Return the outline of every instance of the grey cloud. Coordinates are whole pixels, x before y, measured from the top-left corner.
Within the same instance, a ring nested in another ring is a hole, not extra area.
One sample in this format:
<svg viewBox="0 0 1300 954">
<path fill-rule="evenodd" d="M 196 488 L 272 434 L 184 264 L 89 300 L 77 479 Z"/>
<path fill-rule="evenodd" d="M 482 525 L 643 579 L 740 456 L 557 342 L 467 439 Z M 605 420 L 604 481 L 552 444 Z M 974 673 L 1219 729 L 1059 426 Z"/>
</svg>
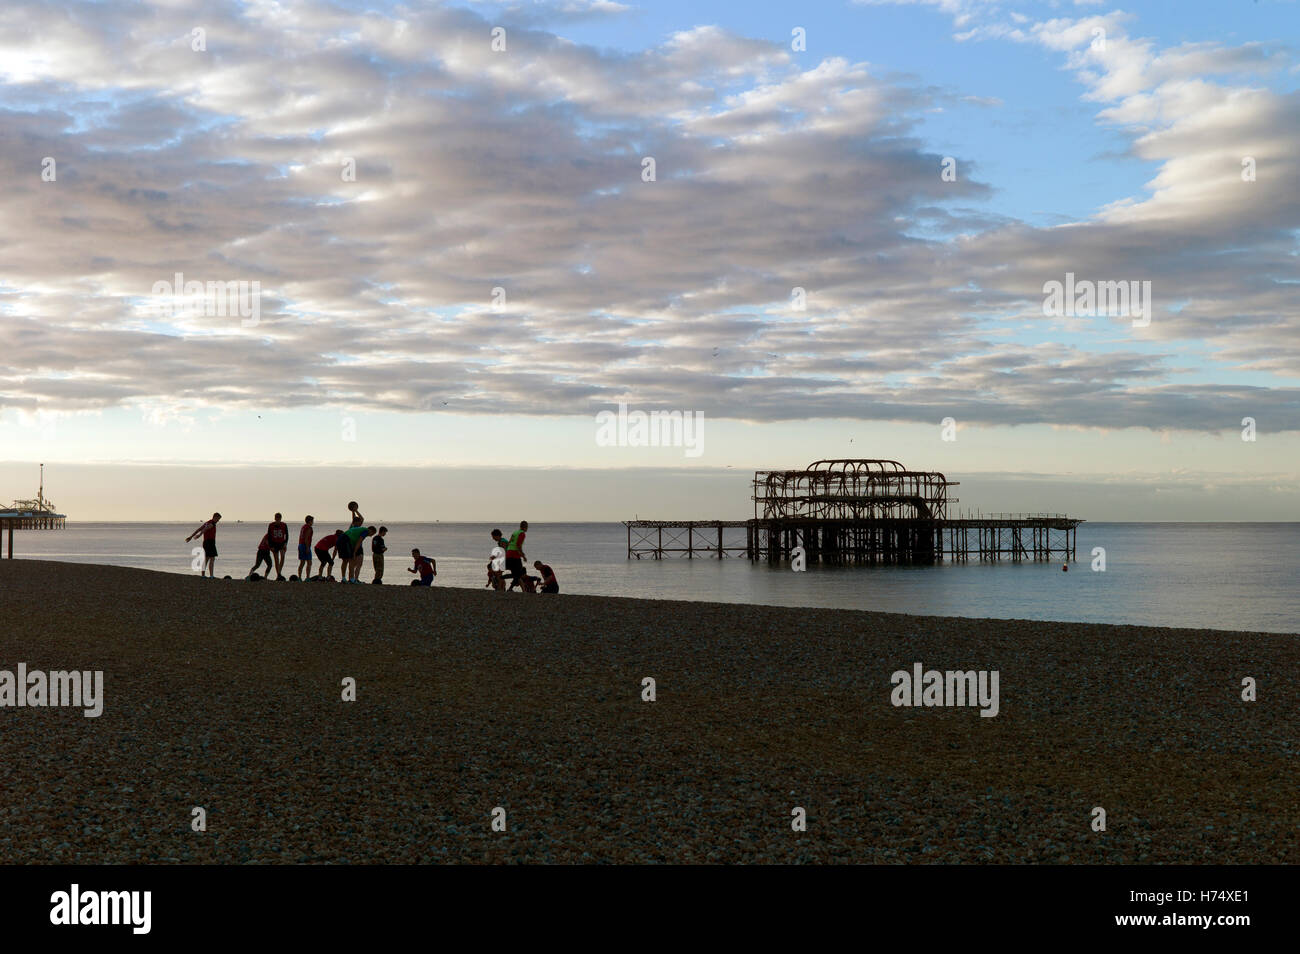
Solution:
<svg viewBox="0 0 1300 954">
<path fill-rule="evenodd" d="M 778 46 L 706 26 L 682 31 L 642 54 L 604 52 L 567 42 L 545 29 L 546 9 L 512 21 L 508 53 L 492 54 L 487 29 L 500 18 L 452 8 L 414 9 L 400 24 L 309 3 L 256 19 L 215 3 L 196 13 L 109 6 L 61 13 L 31 0 L 14 4 L 0 33 L 0 53 L 34 47 L 50 54 L 49 75 L 0 82 L 0 290 L 0 393 L 5 407 L 83 409 L 135 402 L 426 410 L 457 394 L 462 411 L 518 414 L 586 413 L 621 399 L 757 420 L 840 417 L 1216 429 L 1243 409 L 1300 429 L 1296 389 L 1186 383 L 1187 345 L 1243 368 L 1293 378 L 1300 363 L 1300 319 L 1293 290 L 1300 129 L 1295 97 L 1189 88 L 1166 126 L 1141 130 L 1134 101 L 1107 106 L 1144 156 L 1163 162 L 1151 196 L 1064 227 L 1039 229 L 973 206 L 993 194 L 964 158 L 959 182 L 940 181 L 940 156 L 916 132 L 919 113 L 954 93 L 875 76 L 864 66 L 831 59 L 801 71 Z M 1151 279 L 1158 302 L 1150 328 L 1138 337 L 1123 323 L 1091 318 L 1091 327 L 1128 345 L 1026 347 L 1021 329 L 1051 337 L 1053 323 L 1041 315 L 1042 285 L 1069 270 L 1086 279 Z M 189 280 L 262 282 L 262 323 L 247 330 L 231 317 L 152 318 L 140 310 L 153 286 L 182 271 Z M 1242 184 L 1234 153 L 1251 148 L 1261 157 L 1259 181 Z M 1190 70 L 1206 53 L 1174 50 L 1164 68 Z M 188 30 L 207 23 L 210 56 L 189 50 Z M 41 183 L 38 164 L 48 154 L 59 159 L 58 183 Z M 1245 49 L 1242 64 L 1274 63 L 1277 54 Z M 658 182 L 641 181 L 641 158 L 656 158 Z M 792 287 L 807 289 L 807 311 L 791 310 Z M 506 310 L 491 309 L 493 287 L 506 288 Z M 356 160 L 357 182 L 341 179 L 342 160 Z M 38 34 L 13 24 L 49 22 Z"/>
</svg>

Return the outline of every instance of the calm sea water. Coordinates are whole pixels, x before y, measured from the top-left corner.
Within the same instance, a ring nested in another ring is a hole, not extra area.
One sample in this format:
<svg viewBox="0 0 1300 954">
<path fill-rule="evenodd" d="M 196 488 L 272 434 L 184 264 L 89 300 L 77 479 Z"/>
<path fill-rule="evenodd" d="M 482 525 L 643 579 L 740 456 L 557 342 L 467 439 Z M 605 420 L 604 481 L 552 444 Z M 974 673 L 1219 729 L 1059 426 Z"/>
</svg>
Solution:
<svg viewBox="0 0 1300 954">
<path fill-rule="evenodd" d="M 1115 623 L 1300 633 L 1300 524 L 1083 524 L 1078 531 L 1078 559 L 1065 574 L 1059 564 L 970 564 L 922 567 L 818 568 L 799 573 L 739 559 L 626 560 L 626 529 L 620 524 L 531 524 L 525 549 L 530 563 L 537 558 L 554 566 L 563 592 L 668 599 L 863 609 L 917 614 Z M 196 523 L 70 523 L 64 531 L 15 533 L 19 557 L 118 565 L 190 574 L 193 545 L 183 541 Z M 437 558 L 439 586 L 483 586 L 492 526 L 481 524 L 389 524 L 386 581 L 406 585 L 411 547 Z M 218 575 L 246 576 L 265 524 L 222 522 L 218 535 Z M 1106 549 L 1106 572 L 1091 572 L 1093 547 Z M 297 523 L 292 523 L 287 570 L 296 570 Z M 728 532 L 727 541 L 743 540 L 743 529 Z M 363 581 L 371 579 L 368 546 Z M 335 528 L 319 523 L 318 536 Z"/>
</svg>

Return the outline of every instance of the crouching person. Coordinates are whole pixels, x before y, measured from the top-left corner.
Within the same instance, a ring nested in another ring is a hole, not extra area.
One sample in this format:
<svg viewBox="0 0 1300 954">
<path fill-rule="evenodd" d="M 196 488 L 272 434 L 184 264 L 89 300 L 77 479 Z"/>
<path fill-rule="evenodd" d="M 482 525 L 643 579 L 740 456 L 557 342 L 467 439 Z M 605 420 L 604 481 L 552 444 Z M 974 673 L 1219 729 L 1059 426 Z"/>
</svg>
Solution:
<svg viewBox="0 0 1300 954">
<path fill-rule="evenodd" d="M 419 573 L 419 578 L 411 581 L 411 586 L 431 586 L 436 575 L 436 563 L 433 559 L 422 556 L 418 548 L 411 550 L 413 566 L 407 569 L 409 573 Z"/>
<path fill-rule="evenodd" d="M 559 588 L 558 581 L 552 568 L 539 560 L 534 562 L 534 567 L 539 572 L 541 585 L 539 591 L 541 593 L 559 593 Z"/>
</svg>

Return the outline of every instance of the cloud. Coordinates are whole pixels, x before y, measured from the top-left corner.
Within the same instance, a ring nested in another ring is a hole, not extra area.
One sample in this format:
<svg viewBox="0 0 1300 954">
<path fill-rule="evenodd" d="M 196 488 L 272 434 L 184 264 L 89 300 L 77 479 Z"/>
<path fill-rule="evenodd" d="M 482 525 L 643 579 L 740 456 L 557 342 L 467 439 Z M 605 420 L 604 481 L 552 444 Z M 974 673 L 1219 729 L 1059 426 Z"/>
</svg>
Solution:
<svg viewBox="0 0 1300 954">
<path fill-rule="evenodd" d="M 546 27 L 573 5 L 500 12 L 410 6 L 383 18 L 331 4 L 73 5 L 17 0 L 0 33 L 0 248 L 6 264 L 0 294 L 0 407 L 81 411 L 127 404 L 152 421 L 182 420 L 196 408 L 340 406 L 425 412 L 455 394 L 462 412 L 581 415 L 624 399 L 758 421 L 832 417 L 1219 429 L 1225 415 L 1264 414 L 1300 429 L 1298 389 L 1193 383 L 1183 372 L 1189 346 L 1226 366 L 1294 379 L 1300 356 L 1295 284 L 1297 99 L 1209 78 L 1284 66 L 1284 54 L 1261 46 L 1184 45 L 1166 52 L 1128 35 L 1119 15 L 1017 24 L 1018 38 L 1059 51 L 1104 123 L 1125 132 L 1135 153 L 1160 165 L 1145 195 L 1122 197 L 1087 221 L 1040 229 L 976 207 L 994 192 L 967 172 L 951 183 L 918 131 L 922 115 L 954 94 L 878 77 L 868 65 L 834 57 L 800 66 L 780 46 L 707 25 L 681 31 L 636 54 L 574 44 Z M 1147 330 L 1105 317 L 1089 321 L 1098 345 L 1026 345 L 1023 332 L 1066 328 L 1041 314 L 1042 285 L 1071 271 L 1083 278 L 1152 280 L 1158 307 Z M 259 282 L 260 318 L 250 327 L 231 314 L 157 315 L 150 291 L 179 272 L 197 282 Z M 1111 60 L 1087 52 L 1097 23 L 1106 24 Z M 952 2 L 942 8 L 965 17 L 994 7 Z M 505 23 L 507 50 L 492 51 L 490 28 Z M 1258 180 L 1242 182 L 1240 159 L 1256 159 Z M 41 181 L 43 158 L 56 159 L 57 180 Z M 807 310 L 791 307 L 794 287 L 807 290 Z M 206 29 L 206 51 L 191 48 L 195 27 Z M 642 181 L 645 158 L 655 160 L 655 182 Z"/>
</svg>

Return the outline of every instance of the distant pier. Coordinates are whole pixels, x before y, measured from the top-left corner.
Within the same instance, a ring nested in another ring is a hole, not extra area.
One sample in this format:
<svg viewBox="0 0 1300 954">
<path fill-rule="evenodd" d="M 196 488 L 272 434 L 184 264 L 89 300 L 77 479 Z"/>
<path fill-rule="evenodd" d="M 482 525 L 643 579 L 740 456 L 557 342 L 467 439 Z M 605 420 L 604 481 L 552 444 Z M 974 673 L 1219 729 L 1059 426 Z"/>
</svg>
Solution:
<svg viewBox="0 0 1300 954">
<path fill-rule="evenodd" d="M 13 534 L 15 530 L 46 530 L 65 529 L 66 515 L 55 512 L 53 503 L 43 497 L 43 464 L 40 464 L 40 480 L 37 499 L 15 500 L 12 506 L 0 511 L 0 555 L 4 551 L 7 538 L 7 558 L 12 559 L 14 555 L 14 547 Z"/>
<path fill-rule="evenodd" d="M 910 471 L 894 460 L 819 460 L 803 470 L 756 472 L 753 483 L 755 516 L 752 520 L 626 521 L 629 559 L 677 557 L 721 558 L 732 555 L 775 564 L 792 559 L 796 548 L 802 548 L 805 562 L 829 565 L 927 564 L 970 561 L 1045 561 L 1076 558 L 1078 519 L 1062 514 L 964 514 L 949 518 L 950 488 L 958 485 L 937 472 Z M 726 539 L 725 529 L 745 528 L 744 542 Z"/>
</svg>

